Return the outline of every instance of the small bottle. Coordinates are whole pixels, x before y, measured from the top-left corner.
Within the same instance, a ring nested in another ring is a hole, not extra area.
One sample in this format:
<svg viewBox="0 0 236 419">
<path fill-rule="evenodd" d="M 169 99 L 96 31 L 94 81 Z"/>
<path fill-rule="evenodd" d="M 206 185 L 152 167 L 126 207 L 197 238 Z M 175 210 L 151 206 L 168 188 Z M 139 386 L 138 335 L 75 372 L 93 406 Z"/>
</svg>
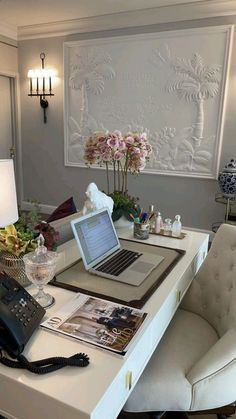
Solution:
<svg viewBox="0 0 236 419">
<path fill-rule="evenodd" d="M 164 230 L 163 234 L 165 235 L 169 235 L 170 237 L 172 228 L 171 220 L 172 219 L 168 218 L 166 220 L 165 218 L 164 227 L 163 225 Z"/>
<path fill-rule="evenodd" d="M 152 204 L 150 205 L 149 206 L 149 211 L 148 215 L 150 220 L 150 232 L 154 232 L 155 230 L 155 221 L 156 215 L 154 211 L 154 205 Z"/>
<path fill-rule="evenodd" d="M 181 231 L 182 225 L 180 219 L 181 218 L 180 215 L 176 215 L 175 217 L 175 221 L 173 222 L 172 229 L 172 236 L 175 237 L 179 237 L 181 235 Z"/>
<path fill-rule="evenodd" d="M 149 214 L 153 213 L 154 211 L 154 206 L 155 205 L 151 204 L 149 206 Z"/>
<path fill-rule="evenodd" d="M 156 234 L 160 233 L 161 230 L 163 225 L 161 214 L 159 211 L 155 219 L 155 233 L 158 233 Z"/>
</svg>

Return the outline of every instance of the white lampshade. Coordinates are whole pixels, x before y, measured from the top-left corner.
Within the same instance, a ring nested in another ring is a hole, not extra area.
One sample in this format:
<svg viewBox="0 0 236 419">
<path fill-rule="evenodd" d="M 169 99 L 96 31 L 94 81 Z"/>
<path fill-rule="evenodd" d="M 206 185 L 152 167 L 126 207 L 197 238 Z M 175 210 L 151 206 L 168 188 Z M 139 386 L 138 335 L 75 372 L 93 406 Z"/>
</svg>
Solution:
<svg viewBox="0 0 236 419">
<path fill-rule="evenodd" d="M 16 190 L 14 172 L 13 160 L 0 160 L 0 227 L 4 227 L 17 221 L 19 217 L 18 212 Z"/>
</svg>

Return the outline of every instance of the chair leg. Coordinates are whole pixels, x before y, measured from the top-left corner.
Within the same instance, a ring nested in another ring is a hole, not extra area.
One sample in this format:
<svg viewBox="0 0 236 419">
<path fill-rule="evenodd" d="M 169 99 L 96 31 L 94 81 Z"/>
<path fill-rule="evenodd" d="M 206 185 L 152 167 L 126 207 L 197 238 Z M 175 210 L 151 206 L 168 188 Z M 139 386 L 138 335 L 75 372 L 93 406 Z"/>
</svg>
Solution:
<svg viewBox="0 0 236 419">
<path fill-rule="evenodd" d="M 164 419 L 165 417 L 165 412 L 149 412 L 148 414 L 148 418 L 151 419 L 159 419 L 163 418 Z"/>
<path fill-rule="evenodd" d="M 168 413 L 167 411 L 163 419 L 189 419 L 189 417 L 187 413 L 183 411 L 169 411 Z"/>
<path fill-rule="evenodd" d="M 145 412 L 147 413 L 138 412 L 136 413 L 126 412 L 122 410 L 120 414 L 117 419 L 156 419 L 165 419 L 165 412 Z"/>
<path fill-rule="evenodd" d="M 198 411 L 191 411 L 187 412 L 192 416 L 197 415 L 216 415 L 217 419 L 225 419 L 229 418 L 236 413 L 236 404 L 234 403 L 230 404 L 232 405 L 221 406 L 223 407 L 208 410 Z"/>
<path fill-rule="evenodd" d="M 188 413 L 193 415 L 197 413 L 198 415 L 205 414 L 213 414 L 217 416 L 217 419 L 227 419 L 231 417 L 231 415 L 235 413 L 235 410 L 228 411 L 226 414 L 220 413 L 218 413 L 214 410 L 208 410 L 210 411 L 188 412 L 189 413 L 182 411 L 178 412 L 174 411 L 160 412 L 146 412 L 145 414 L 141 413 L 142 412 L 136 413 L 127 413 L 123 411 L 121 413 L 117 419 L 144 419 L 144 415 L 145 415 L 145 419 L 189 419 L 189 417 Z M 235 406 L 229 406 L 233 408 Z M 1 419 L 1 415 L 0 418 Z"/>
</svg>

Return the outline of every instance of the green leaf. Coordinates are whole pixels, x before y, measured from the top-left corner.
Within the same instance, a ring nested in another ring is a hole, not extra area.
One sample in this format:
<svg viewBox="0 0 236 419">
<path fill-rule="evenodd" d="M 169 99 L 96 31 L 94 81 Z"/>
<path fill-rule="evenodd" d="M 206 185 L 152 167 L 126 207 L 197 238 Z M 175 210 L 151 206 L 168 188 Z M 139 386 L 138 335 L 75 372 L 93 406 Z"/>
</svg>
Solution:
<svg viewBox="0 0 236 419">
<path fill-rule="evenodd" d="M 112 215 L 112 219 L 113 221 L 117 221 L 123 214 L 123 210 L 121 209 L 114 209 Z"/>
<path fill-rule="evenodd" d="M 17 231 L 14 225 L 11 224 L 11 225 L 6 226 L 5 228 L 7 235 L 11 235 L 17 237 Z"/>
</svg>

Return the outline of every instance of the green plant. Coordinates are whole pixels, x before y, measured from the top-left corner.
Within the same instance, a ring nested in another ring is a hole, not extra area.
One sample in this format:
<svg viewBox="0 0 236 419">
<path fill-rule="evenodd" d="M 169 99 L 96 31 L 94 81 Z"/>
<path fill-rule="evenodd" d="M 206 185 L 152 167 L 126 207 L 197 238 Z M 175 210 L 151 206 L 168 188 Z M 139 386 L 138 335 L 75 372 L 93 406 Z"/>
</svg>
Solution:
<svg viewBox="0 0 236 419">
<path fill-rule="evenodd" d="M 30 200 L 32 201 L 28 201 L 31 205 L 32 203 L 32 208 L 29 212 L 25 211 L 19 210 L 19 217 L 18 221 L 14 224 L 17 230 L 18 231 L 24 234 L 30 231 L 34 231 L 35 226 L 41 222 L 42 218 L 40 214 L 40 207 L 39 202 L 35 200 Z"/>
<path fill-rule="evenodd" d="M 16 229 L 15 225 L 7 225 L 4 229 L 0 229 L 0 250 L 8 252 L 16 256 L 20 256 L 20 255 L 34 250 L 37 244 L 33 234 L 30 230 L 26 232 L 21 232 Z"/>
<path fill-rule="evenodd" d="M 121 216 L 125 216 L 128 220 L 133 221 L 134 218 L 138 217 L 141 211 L 141 209 L 138 203 L 139 199 L 140 198 L 135 198 L 130 196 L 127 192 L 123 193 L 119 191 L 113 191 L 115 192 L 109 194 L 109 196 L 113 199 L 114 203 L 113 211 L 112 216 L 113 221 L 117 221 Z"/>
<path fill-rule="evenodd" d="M 28 212 L 19 211 L 20 215 L 19 220 L 14 224 L 9 225 L 2 229 L 0 229 L 0 251 L 5 251 L 17 256 L 33 251 L 37 246 L 37 237 L 41 232 L 44 237 L 45 241 L 45 245 L 48 250 L 56 250 L 58 238 L 59 238 L 58 234 L 53 227 L 52 227 L 46 222 L 41 220 L 41 217 L 39 213 L 40 208 L 37 202 L 33 202 L 34 205 L 32 210 Z"/>
</svg>

